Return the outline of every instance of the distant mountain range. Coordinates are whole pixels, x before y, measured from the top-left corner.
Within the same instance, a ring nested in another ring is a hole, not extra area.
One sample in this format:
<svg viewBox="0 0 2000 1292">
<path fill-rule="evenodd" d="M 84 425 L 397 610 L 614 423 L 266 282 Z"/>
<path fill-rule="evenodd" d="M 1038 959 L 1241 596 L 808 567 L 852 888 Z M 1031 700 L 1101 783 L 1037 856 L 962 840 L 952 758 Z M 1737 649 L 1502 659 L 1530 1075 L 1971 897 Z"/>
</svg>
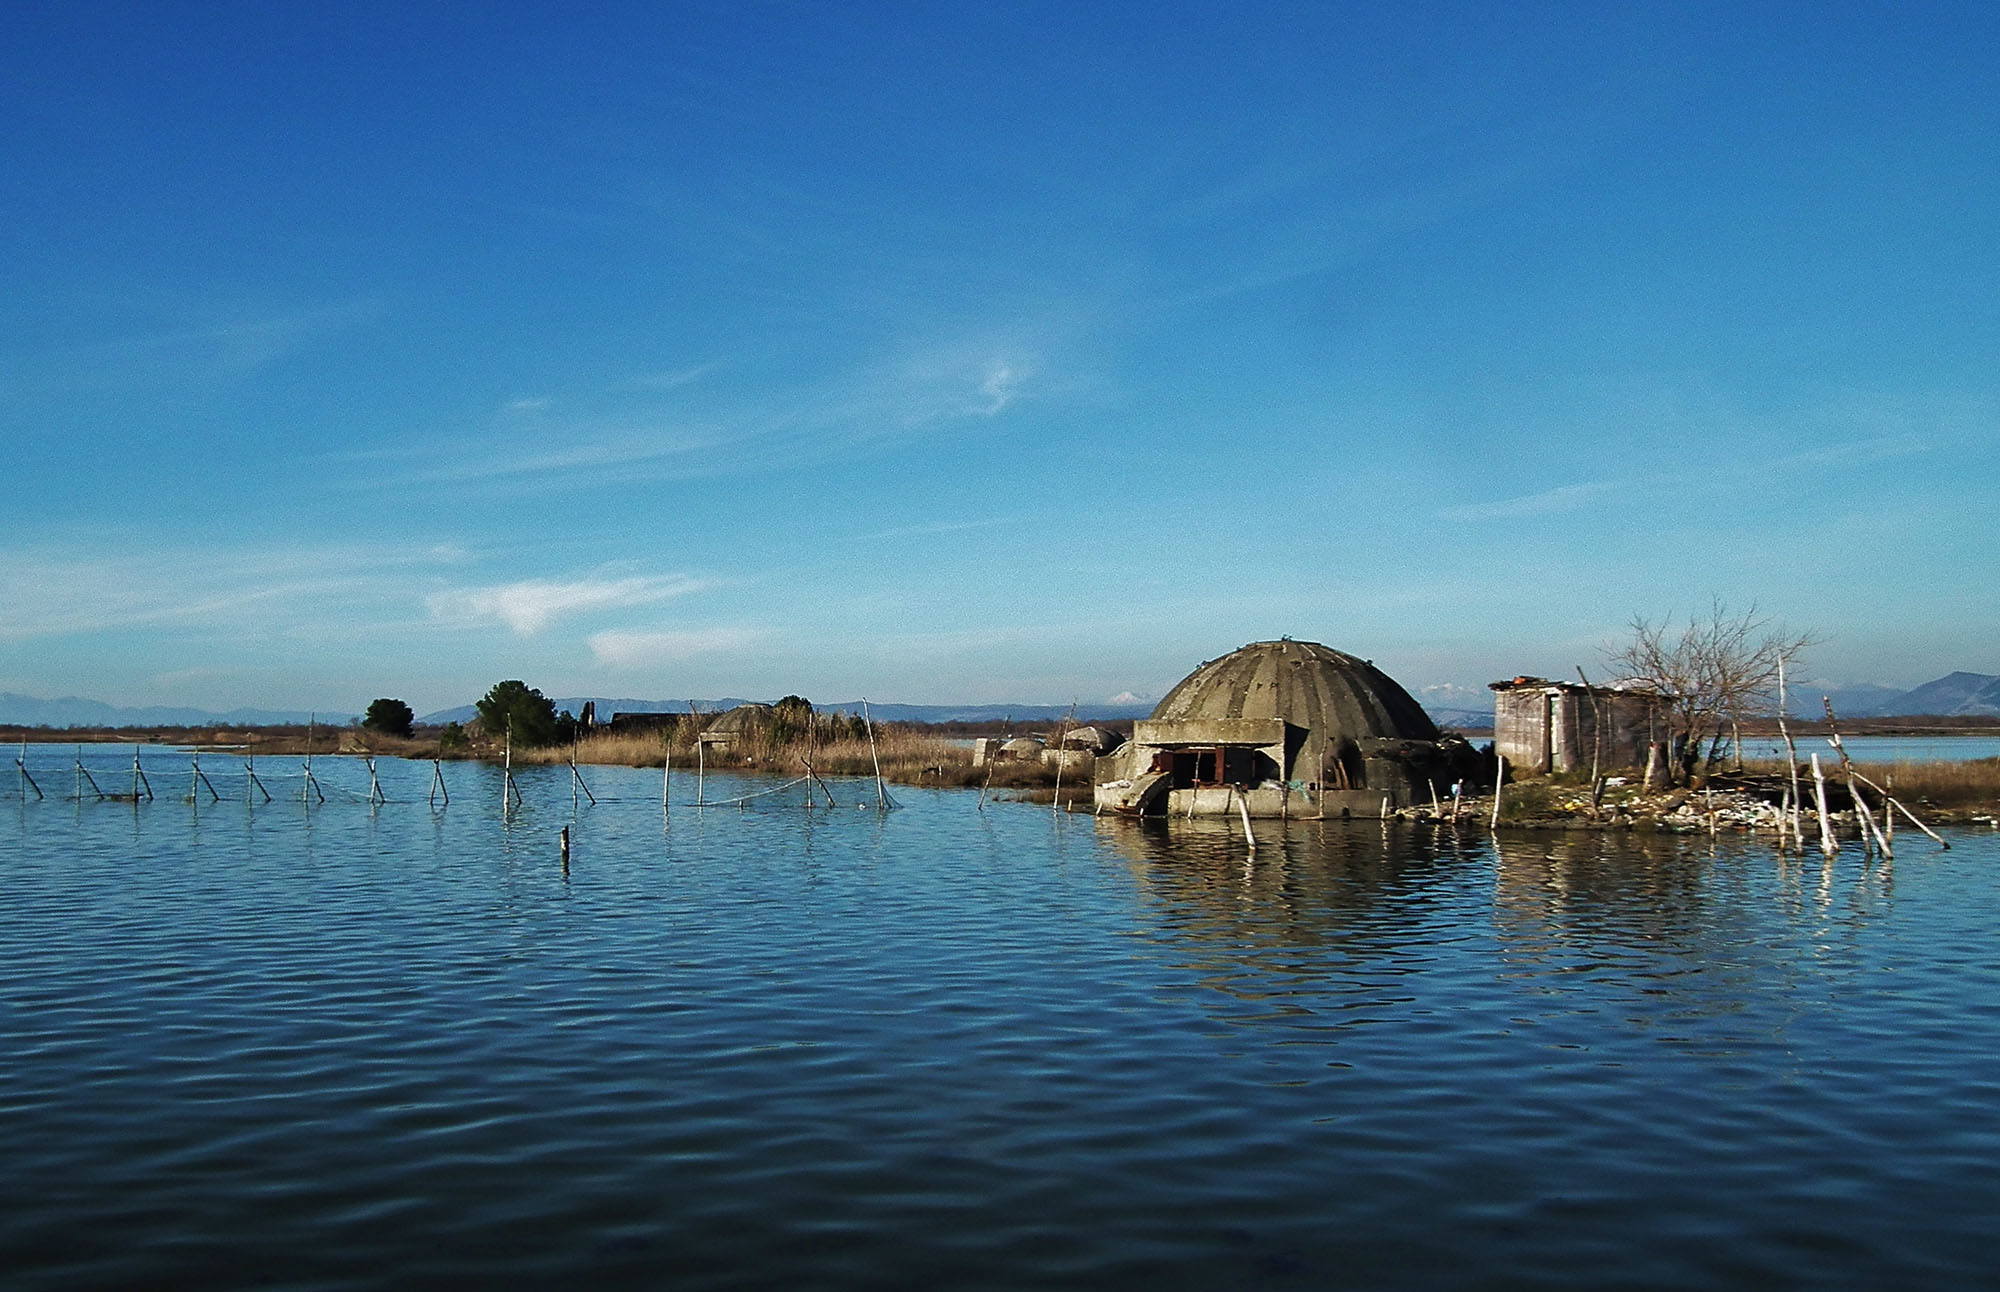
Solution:
<svg viewBox="0 0 2000 1292">
<path fill-rule="evenodd" d="M 271 710 L 243 708 L 222 712 L 175 706 L 122 707 L 75 697 L 44 699 L 0 691 L 0 724 L 65 728 L 79 727 L 262 726 L 305 724 L 314 717 L 325 726 L 344 726 L 354 721 L 358 715 L 341 713 Z"/>
<path fill-rule="evenodd" d="M 240 708 L 224 712 L 169 706 L 122 707 L 74 697 L 49 700 L 0 691 L 0 724 L 54 728 L 184 726 L 238 727 L 304 724 L 312 716 L 326 726 L 345 726 L 357 720 L 356 714 Z M 1823 716 L 1822 695 L 1830 697 L 1839 716 L 1856 718 L 1915 715 L 2000 716 L 2000 676 L 1959 671 L 1909 690 L 1863 684 L 1839 687 L 1810 683 L 1792 687 L 1789 708 L 1794 717 Z M 1068 705 L 1004 704 L 933 705 L 870 703 L 870 713 L 883 721 L 924 723 L 1014 721 L 1026 727 L 1060 723 L 1070 711 Z M 579 714 L 586 702 L 594 701 L 600 721 L 617 712 L 685 712 L 691 703 L 705 713 L 716 713 L 750 702 L 737 697 L 691 701 L 596 697 L 556 698 L 556 708 Z M 1086 723 L 1128 722 L 1150 716 L 1154 702 L 1077 704 L 1073 720 Z M 1463 729 L 1483 729 L 1491 723 L 1491 709 L 1434 706 L 1429 711 L 1439 723 Z M 418 720 L 427 725 L 473 721 L 475 706 L 465 705 L 424 715 Z M 860 700 L 817 704 L 821 711 L 861 712 Z"/>
</svg>

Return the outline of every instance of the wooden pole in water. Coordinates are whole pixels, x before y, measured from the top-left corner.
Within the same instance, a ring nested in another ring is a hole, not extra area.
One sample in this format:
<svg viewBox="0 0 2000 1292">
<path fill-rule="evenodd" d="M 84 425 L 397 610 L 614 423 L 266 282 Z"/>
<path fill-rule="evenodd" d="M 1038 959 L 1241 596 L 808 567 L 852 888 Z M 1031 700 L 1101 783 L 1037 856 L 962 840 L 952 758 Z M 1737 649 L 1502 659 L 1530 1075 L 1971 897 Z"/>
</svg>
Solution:
<svg viewBox="0 0 2000 1292">
<path fill-rule="evenodd" d="M 665 738 L 662 789 L 662 799 L 663 815 L 670 815 L 671 748 L 671 734 Z"/>
<path fill-rule="evenodd" d="M 1833 832 L 1825 792 L 1825 779 L 1819 760 L 1819 754 L 1815 752 L 1809 756 L 1813 775 L 1822 850 L 1829 860 L 1837 854 L 1838 844 Z"/>
<path fill-rule="evenodd" d="M 1230 786 L 1230 793 L 1234 797 L 1239 811 L 1244 832 L 1249 851 L 1255 853 L 1257 846 L 1247 805 L 1247 795 L 1243 795 L 1233 782 Z"/>
<path fill-rule="evenodd" d="M 1829 741 L 1840 757 L 1844 775 L 1857 815 L 1863 826 L 1864 850 L 1871 837 L 1882 852 L 1885 860 L 1893 860 L 1893 850 L 1874 820 L 1873 814 L 1860 793 L 1856 780 L 1857 773 L 1845 749 L 1838 731 L 1833 707 L 1829 696 L 1822 696 L 1829 725 Z"/>
<path fill-rule="evenodd" d="M 1602 788 L 1600 775 L 1603 743 L 1603 719 L 1596 692 L 1590 685 L 1582 667 L 1578 664 L 1577 671 L 1590 705 L 1593 728 L 1593 759 L 1591 777 L 1591 806 L 1594 812 L 1600 805 Z"/>
<path fill-rule="evenodd" d="M 379 805 L 386 802 L 386 797 L 380 786 L 374 757 L 370 755 L 364 758 L 370 775 L 371 787 L 369 799 L 371 804 Z"/>
<path fill-rule="evenodd" d="M 316 723 L 316 714 L 309 714 L 309 725 L 304 764 L 304 778 L 301 795 L 302 802 L 308 801 L 308 794 L 315 795 L 322 804 L 326 798 L 317 783 L 312 770 L 312 749 Z"/>
<path fill-rule="evenodd" d="M 1491 818 L 1489 828 L 1497 829 L 1501 810 L 1502 792 L 1506 771 L 1506 758 L 1496 752 L 1496 773 Z"/>
<path fill-rule="evenodd" d="M 868 737 L 878 793 L 878 810 L 886 811 L 888 806 L 887 797 L 881 769 L 878 750 L 872 726 L 872 717 L 864 695 L 862 702 L 864 713 L 864 724 Z"/>
<path fill-rule="evenodd" d="M 569 827 L 565 826 L 560 831 L 560 851 L 563 871 L 566 877 L 569 872 L 569 867 L 571 847 Z"/>
<path fill-rule="evenodd" d="M 1788 698 L 1784 660 L 1781 655 L 1777 665 L 1779 697 L 1778 722 L 1787 753 L 1790 788 L 1790 825 L 1793 844 L 1802 855 L 1805 847 L 1802 829 L 1802 795 L 1798 767 L 1797 749 L 1789 730 L 1787 719 Z"/>
<path fill-rule="evenodd" d="M 997 759 L 999 744 L 988 748 L 987 755 L 986 773 L 976 805 L 978 810 L 983 811 Z M 1003 736 L 1000 743 L 1004 744 L 1011 736 L 1011 713 L 1003 721 Z"/>
<path fill-rule="evenodd" d="M 83 765 L 81 759 L 81 746 L 79 745 L 77 751 L 77 770 L 82 780 L 87 781 L 98 799 L 102 800 L 105 796 L 91 774 Z M 77 797 L 81 800 L 81 784 L 79 783 Z"/>
<path fill-rule="evenodd" d="M 698 709 L 691 699 L 690 707 L 697 758 L 697 790 L 696 807 L 702 807 L 705 802 L 705 748 Z"/>
<path fill-rule="evenodd" d="M 24 734 L 21 740 L 20 747 L 20 752 L 17 756 L 17 767 L 23 783 L 22 788 L 22 797 L 25 802 L 28 788 L 32 787 L 38 801 L 44 797 L 38 785 L 26 769 L 25 762 L 26 739 Z"/>
<path fill-rule="evenodd" d="M 437 806 L 438 795 L 442 793 L 445 807 L 449 805 L 449 793 L 442 776 L 440 759 L 433 758 L 434 776 L 430 789 L 429 802 L 433 807 Z"/>
<path fill-rule="evenodd" d="M 509 714 L 504 748 L 503 777 L 503 812 L 522 802 L 523 798 L 511 770 L 511 740 L 513 725 L 512 715 Z"/>
<path fill-rule="evenodd" d="M 254 786 L 263 796 L 267 803 L 272 802 L 272 797 L 257 776 L 254 770 L 254 754 L 246 752 L 245 760 L 246 782 L 246 805 L 250 802 L 249 794 L 250 788 Z"/>
<path fill-rule="evenodd" d="M 1059 813 L 1061 808 L 1060 792 L 1062 781 L 1062 774 L 1065 768 L 1066 754 L 1064 744 L 1070 723 L 1073 719 L 1077 701 L 1074 697 L 1072 703 L 1059 731 L 1055 749 L 1056 759 L 1056 775 L 1052 806 L 1052 811 Z"/>
<path fill-rule="evenodd" d="M 208 788 L 213 802 L 219 802 L 219 795 L 200 768 L 198 751 L 191 751 L 192 770 L 190 790 L 186 801 L 193 803 L 197 800 L 196 789 L 198 785 Z"/>
<path fill-rule="evenodd" d="M 1908 821 L 1940 845 L 1942 850 L 1949 850 L 1952 845 L 1922 821 L 1905 805 L 1857 771 L 1855 774 L 1858 780 L 1883 794 L 1886 803 L 1889 807 L 1901 812 Z"/>
</svg>

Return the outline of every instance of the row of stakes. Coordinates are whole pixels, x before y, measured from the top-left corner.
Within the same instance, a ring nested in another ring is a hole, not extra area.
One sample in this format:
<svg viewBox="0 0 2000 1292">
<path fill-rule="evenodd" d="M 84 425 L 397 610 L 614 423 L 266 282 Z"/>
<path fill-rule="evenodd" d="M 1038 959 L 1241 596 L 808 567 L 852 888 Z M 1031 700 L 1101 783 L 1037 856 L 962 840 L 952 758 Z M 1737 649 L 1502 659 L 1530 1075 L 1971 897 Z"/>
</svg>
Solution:
<svg viewBox="0 0 2000 1292">
<path fill-rule="evenodd" d="M 137 746 L 133 750 L 130 793 L 107 793 L 84 764 L 78 746 L 74 767 L 76 800 L 83 800 L 85 785 L 98 801 L 152 802 L 156 797 Z M 191 751 L 190 778 L 184 801 L 197 802 L 204 789 L 214 803 L 222 797 L 201 765 L 199 751 Z M 511 746 L 503 764 L 503 806 L 509 810 L 524 805 L 524 796 L 511 768 Z M 30 793 L 38 800 L 47 796 L 27 766 L 25 738 L 15 759 L 24 801 Z M 302 801 L 324 803 L 327 797 L 313 770 L 311 754 L 305 755 L 300 795 Z M 426 799 L 432 807 L 449 806 L 450 796 L 439 759 L 433 759 L 433 774 Z M 246 801 L 253 792 L 268 803 L 276 800 L 257 773 L 253 756 L 245 755 L 244 764 Z M 596 807 L 596 799 L 573 760 L 571 764 L 573 807 L 580 808 L 585 801 Z M 381 786 L 374 757 L 363 758 L 371 781 L 366 801 L 377 806 L 389 801 Z M 662 785 L 662 806 L 670 803 L 668 783 L 671 773 L 670 764 Z M 880 807 L 896 806 L 877 781 Z M 833 794 L 821 784 L 829 808 L 834 804 Z M 745 797 L 749 799 L 784 790 L 787 786 Z M 698 788 L 695 806 L 705 806 Z M 809 785 L 818 781 L 816 775 L 803 778 Z"/>
<path fill-rule="evenodd" d="M 106 793 L 83 762 L 79 746 L 74 767 L 76 782 L 74 798 L 82 800 L 86 783 L 98 801 L 153 801 L 156 797 L 136 746 L 133 751 L 131 791 L 124 794 Z M 191 752 L 190 784 L 184 801 L 198 802 L 200 790 L 206 789 L 214 803 L 222 797 L 201 767 L 199 752 Z M 30 791 L 38 801 L 47 797 L 25 763 L 26 743 L 24 739 L 15 759 L 24 801 Z M 307 755 L 303 767 L 302 800 L 324 803 L 327 797 L 312 769 L 311 755 Z M 448 805 L 450 800 L 439 760 L 433 759 L 433 777 L 428 796 L 432 806 Z M 255 770 L 254 756 L 245 755 L 246 797 L 253 788 L 268 803 L 275 799 Z M 389 802 L 379 780 L 374 757 L 365 757 L 371 785 L 366 801 L 377 805 Z M 509 771 L 506 782 L 518 803 L 519 792 Z"/>
</svg>

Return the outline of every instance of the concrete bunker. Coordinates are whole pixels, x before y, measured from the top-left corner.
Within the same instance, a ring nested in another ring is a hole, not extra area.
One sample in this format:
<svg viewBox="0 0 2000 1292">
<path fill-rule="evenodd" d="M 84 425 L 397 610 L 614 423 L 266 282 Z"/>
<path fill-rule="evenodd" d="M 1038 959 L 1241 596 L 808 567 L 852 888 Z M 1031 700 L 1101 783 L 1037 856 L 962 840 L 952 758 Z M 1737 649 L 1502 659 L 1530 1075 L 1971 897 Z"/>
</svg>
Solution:
<svg viewBox="0 0 2000 1292">
<path fill-rule="evenodd" d="M 1169 692 L 1122 750 L 1098 761 L 1095 800 L 1099 810 L 1135 815 L 1214 814 L 1248 809 L 1252 816 L 1373 816 L 1428 800 L 1434 789 L 1448 797 L 1451 782 L 1466 777 L 1476 758 L 1461 739 L 1442 737 L 1424 710 L 1403 688 L 1368 661 L 1316 643 L 1287 640 L 1254 643 L 1202 665 Z"/>
</svg>

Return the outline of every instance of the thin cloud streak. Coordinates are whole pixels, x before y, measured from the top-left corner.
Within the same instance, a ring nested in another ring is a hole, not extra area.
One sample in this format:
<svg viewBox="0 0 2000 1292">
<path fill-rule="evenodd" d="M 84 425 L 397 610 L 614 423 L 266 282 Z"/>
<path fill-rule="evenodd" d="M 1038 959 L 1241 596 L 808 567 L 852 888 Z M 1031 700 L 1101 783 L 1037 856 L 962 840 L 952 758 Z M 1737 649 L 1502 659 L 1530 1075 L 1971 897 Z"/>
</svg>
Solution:
<svg viewBox="0 0 2000 1292">
<path fill-rule="evenodd" d="M 1534 494 L 1485 503 L 1464 505 L 1444 509 L 1442 515 L 1455 520 L 1476 521 L 1511 519 L 1552 514 L 1580 509 L 1622 487 L 1619 481 L 1594 481 L 1562 486 Z"/>
<path fill-rule="evenodd" d="M 565 581 L 527 580 L 494 586 L 448 590 L 432 594 L 425 601 L 433 619 L 447 625 L 472 626 L 501 623 L 520 636 L 534 636 L 558 620 L 589 612 L 650 605 L 702 591 L 714 586 L 711 581 L 679 575 L 612 578 L 594 577 Z"/>
<path fill-rule="evenodd" d="M 287 630 L 300 624 L 323 624 L 330 609 L 365 604 L 416 605 L 416 572 L 463 561 L 456 549 L 420 551 L 331 547 L 311 549 L 275 549 L 248 554 L 204 548 L 165 549 L 92 555 L 35 548 L 0 552 L 0 601 L 9 607 L 0 624 L 0 642 L 139 628 L 228 626 L 240 635 Z"/>
</svg>

